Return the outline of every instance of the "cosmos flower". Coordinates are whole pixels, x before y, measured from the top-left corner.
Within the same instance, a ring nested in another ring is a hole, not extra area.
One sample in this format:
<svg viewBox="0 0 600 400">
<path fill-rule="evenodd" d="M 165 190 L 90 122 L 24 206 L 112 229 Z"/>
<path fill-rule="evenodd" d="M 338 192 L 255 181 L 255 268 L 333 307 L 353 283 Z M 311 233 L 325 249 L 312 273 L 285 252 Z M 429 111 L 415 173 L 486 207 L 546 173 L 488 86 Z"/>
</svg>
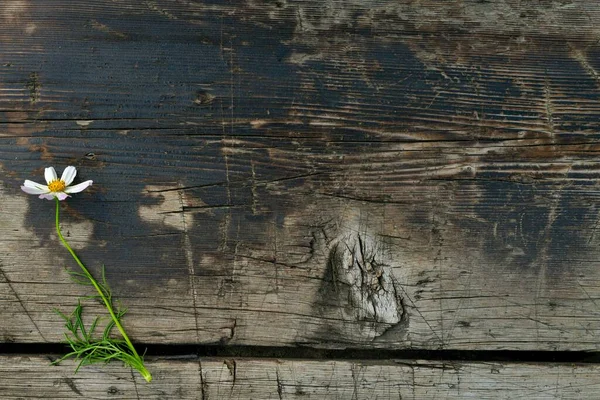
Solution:
<svg viewBox="0 0 600 400">
<path fill-rule="evenodd" d="M 58 179 L 56 171 L 52 166 L 45 169 L 45 178 L 48 185 L 43 185 L 26 179 L 21 189 L 28 194 L 39 195 L 40 199 L 52 200 L 57 197 L 61 201 L 66 199 L 72 193 L 77 193 L 82 191 L 93 184 L 92 179 L 73 186 L 69 186 L 73 181 L 77 173 L 76 168 L 72 166 L 65 167 L 65 169 L 60 179 Z"/>
</svg>

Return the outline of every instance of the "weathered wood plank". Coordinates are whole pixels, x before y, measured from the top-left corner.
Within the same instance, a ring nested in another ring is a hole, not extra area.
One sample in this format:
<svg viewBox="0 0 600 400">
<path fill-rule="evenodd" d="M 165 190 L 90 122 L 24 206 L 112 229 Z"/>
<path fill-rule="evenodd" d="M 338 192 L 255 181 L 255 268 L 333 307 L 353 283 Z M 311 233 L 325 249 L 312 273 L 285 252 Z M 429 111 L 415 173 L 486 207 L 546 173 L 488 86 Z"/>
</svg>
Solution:
<svg viewBox="0 0 600 400">
<path fill-rule="evenodd" d="M 599 66 L 598 28 L 599 4 L 581 1 L 543 6 L 508 1 L 495 4 L 467 0 L 432 8 L 427 2 L 286 2 L 246 3 L 169 1 L 72 2 L 4 1 L 0 6 L 0 247 L 0 340 L 21 342 L 60 341 L 63 329 L 52 308 L 71 308 L 82 291 L 68 282 L 62 266 L 70 263 L 53 234 L 52 205 L 21 194 L 17 186 L 47 165 L 78 165 L 82 179 L 95 179 L 94 189 L 64 204 L 64 228 L 92 268 L 105 263 L 116 294 L 130 310 L 125 322 L 137 342 L 466 349 L 598 349 L 600 278 L 598 242 Z"/>
<path fill-rule="evenodd" d="M 597 378 L 600 367 L 593 365 L 554 365 L 487 363 L 454 363 L 395 360 L 387 362 L 359 361 L 292 361 L 245 359 L 203 359 L 195 361 L 178 361 L 156 360 L 148 363 L 156 379 L 148 385 L 136 375 L 114 364 L 103 367 L 81 369 L 76 375 L 72 374 L 73 365 L 49 366 L 46 357 L 0 357 L 0 394 L 3 399 L 37 398 L 42 392 L 47 399 L 83 398 L 94 399 L 260 399 L 429 399 L 437 398 L 450 399 L 596 399 L 600 384 Z"/>
</svg>

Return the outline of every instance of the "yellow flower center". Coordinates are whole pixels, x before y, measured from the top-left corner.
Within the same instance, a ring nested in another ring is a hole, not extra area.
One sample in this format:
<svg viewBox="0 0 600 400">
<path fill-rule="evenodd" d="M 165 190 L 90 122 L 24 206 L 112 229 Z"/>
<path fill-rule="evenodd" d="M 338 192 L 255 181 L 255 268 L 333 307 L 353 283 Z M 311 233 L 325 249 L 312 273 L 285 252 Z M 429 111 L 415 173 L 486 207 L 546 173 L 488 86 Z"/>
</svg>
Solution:
<svg viewBox="0 0 600 400">
<path fill-rule="evenodd" d="M 66 185 L 64 181 L 60 180 L 54 180 L 48 184 L 48 187 L 51 192 L 63 192 L 66 187 Z"/>
</svg>

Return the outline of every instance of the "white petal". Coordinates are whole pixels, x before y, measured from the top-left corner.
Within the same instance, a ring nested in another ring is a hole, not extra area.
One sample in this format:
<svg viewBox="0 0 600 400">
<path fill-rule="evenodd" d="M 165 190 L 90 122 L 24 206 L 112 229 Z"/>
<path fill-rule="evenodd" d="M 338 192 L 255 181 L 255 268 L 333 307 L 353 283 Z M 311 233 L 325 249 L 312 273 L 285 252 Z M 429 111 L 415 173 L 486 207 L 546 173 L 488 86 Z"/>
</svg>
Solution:
<svg viewBox="0 0 600 400">
<path fill-rule="evenodd" d="M 92 185 L 93 181 L 89 180 L 82 183 L 72 186 L 65 188 L 64 192 L 67 193 L 77 193 L 82 191 L 88 187 Z"/>
<path fill-rule="evenodd" d="M 67 166 L 69 167 L 66 167 L 62 174 L 61 179 L 67 186 L 70 185 L 73 181 L 76 175 L 76 168 L 72 166 Z"/>
<path fill-rule="evenodd" d="M 21 188 L 25 193 L 32 194 L 36 195 L 41 194 L 49 193 L 51 191 L 46 187 L 41 185 L 39 186 L 43 186 L 41 188 L 28 186 L 23 185 Z"/>
<path fill-rule="evenodd" d="M 38 197 L 41 199 L 53 200 L 54 198 L 54 194 L 52 193 L 48 194 L 42 194 Z"/>
<path fill-rule="evenodd" d="M 48 184 L 53 181 L 58 179 L 57 176 L 55 169 L 53 167 L 49 167 L 45 169 L 45 177 L 46 181 Z"/>
<path fill-rule="evenodd" d="M 60 200 L 58 201 L 62 201 L 69 197 L 71 197 L 67 194 L 62 192 L 58 192 L 54 195 Z"/>
<path fill-rule="evenodd" d="M 48 187 L 45 185 L 40 184 L 29 180 L 25 180 L 23 186 L 30 188 L 33 188 L 42 190 L 49 191 Z"/>
</svg>

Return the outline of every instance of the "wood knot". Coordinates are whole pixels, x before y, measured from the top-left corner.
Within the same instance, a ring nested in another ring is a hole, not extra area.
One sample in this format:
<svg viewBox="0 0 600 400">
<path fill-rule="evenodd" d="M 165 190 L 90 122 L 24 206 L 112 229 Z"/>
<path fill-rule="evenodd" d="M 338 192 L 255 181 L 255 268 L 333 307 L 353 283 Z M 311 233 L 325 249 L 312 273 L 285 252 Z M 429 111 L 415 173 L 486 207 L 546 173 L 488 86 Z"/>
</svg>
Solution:
<svg viewBox="0 0 600 400">
<path fill-rule="evenodd" d="M 341 239 L 331 247 L 329 254 L 326 279 L 331 288 L 329 296 L 334 296 L 336 300 L 353 320 L 363 322 L 363 327 L 372 338 L 379 336 L 402 321 L 405 312 L 402 300 L 397 290 L 391 266 L 386 263 L 382 248 L 377 241 L 367 236 L 356 234 L 352 234 Z"/>
</svg>

